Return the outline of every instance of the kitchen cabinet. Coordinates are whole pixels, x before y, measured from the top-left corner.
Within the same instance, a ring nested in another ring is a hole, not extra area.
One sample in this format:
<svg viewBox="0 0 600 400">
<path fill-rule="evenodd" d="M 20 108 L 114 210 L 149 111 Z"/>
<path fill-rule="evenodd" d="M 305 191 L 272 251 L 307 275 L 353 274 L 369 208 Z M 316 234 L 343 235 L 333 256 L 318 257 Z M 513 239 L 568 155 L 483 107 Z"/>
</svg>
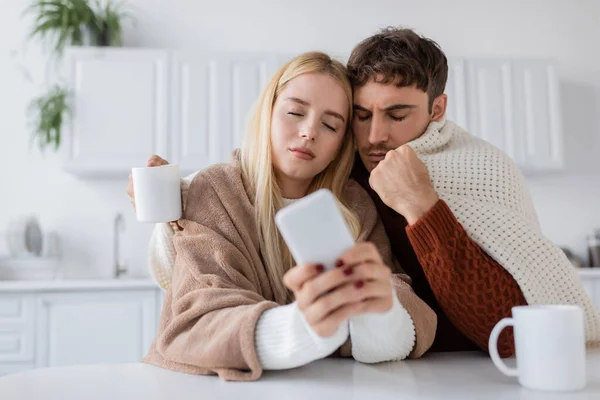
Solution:
<svg viewBox="0 0 600 400">
<path fill-rule="evenodd" d="M 600 268 L 585 268 L 578 271 L 580 277 L 584 288 L 600 312 Z"/>
<path fill-rule="evenodd" d="M 157 154 L 173 163 L 179 163 L 182 174 L 193 172 L 215 163 L 228 161 L 232 150 L 240 146 L 248 112 L 269 78 L 289 57 L 282 55 L 217 55 L 205 56 L 192 52 L 144 49 L 70 48 L 66 54 L 66 68 L 74 106 L 74 113 L 68 122 L 63 147 L 64 169 L 75 175 L 89 177 L 121 178 L 128 175 L 131 167 L 143 166 L 150 155 Z"/>
<path fill-rule="evenodd" d="M 66 54 L 66 72 L 72 96 L 73 114 L 67 122 L 62 149 L 65 170 L 76 175 L 87 176 L 122 176 L 132 167 L 145 165 L 145 160 L 152 154 L 167 156 L 168 114 L 169 97 L 168 52 L 163 50 L 90 48 L 71 48 Z"/>
<path fill-rule="evenodd" d="M 229 161 L 232 150 L 241 146 L 249 112 L 262 89 L 274 73 L 289 58 L 281 55 L 204 56 L 193 53 L 180 51 L 172 54 L 170 126 L 168 161 L 180 164 L 180 170 L 184 176 L 215 163 Z"/>
<path fill-rule="evenodd" d="M 539 60 L 482 59 L 465 60 L 467 96 L 467 129 L 473 134 L 489 142 L 506 153 L 525 173 L 558 170 L 564 168 L 563 155 L 563 142 L 559 96 L 559 80 L 555 64 Z"/>
<path fill-rule="evenodd" d="M 232 150 L 240 146 L 246 125 L 247 116 L 260 92 L 277 68 L 292 56 L 283 54 L 210 54 L 187 51 L 156 50 L 152 49 L 70 48 L 66 55 L 67 76 L 73 95 L 74 113 L 67 123 L 63 149 L 65 170 L 80 176 L 123 178 L 127 176 L 131 167 L 144 165 L 150 155 L 157 154 L 173 163 L 178 163 L 183 176 L 215 163 L 228 161 Z M 448 118 L 507 153 L 526 173 L 561 169 L 564 165 L 560 111 L 558 74 L 554 63 L 540 60 L 450 58 L 446 93 L 448 97 Z"/>
<path fill-rule="evenodd" d="M 164 293 L 151 281 L 110 281 L 98 281 L 6 282 L 0 282 L 0 375 L 25 369 L 82 364 L 139 362 L 147 352 L 156 334 Z"/>
</svg>

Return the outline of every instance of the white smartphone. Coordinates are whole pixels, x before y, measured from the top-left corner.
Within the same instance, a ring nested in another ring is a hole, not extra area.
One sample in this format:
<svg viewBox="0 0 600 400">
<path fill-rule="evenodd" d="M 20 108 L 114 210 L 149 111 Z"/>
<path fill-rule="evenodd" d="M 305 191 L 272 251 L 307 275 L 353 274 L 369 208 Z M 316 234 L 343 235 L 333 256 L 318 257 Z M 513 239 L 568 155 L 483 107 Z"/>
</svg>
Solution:
<svg viewBox="0 0 600 400">
<path fill-rule="evenodd" d="M 316 263 L 321 264 L 327 269 L 335 268 L 335 263 L 338 257 L 346 251 L 354 246 L 354 240 L 332 193 L 326 189 L 321 189 L 309 195 L 280 210 L 276 215 L 275 222 L 294 259 L 297 264 Z"/>
</svg>

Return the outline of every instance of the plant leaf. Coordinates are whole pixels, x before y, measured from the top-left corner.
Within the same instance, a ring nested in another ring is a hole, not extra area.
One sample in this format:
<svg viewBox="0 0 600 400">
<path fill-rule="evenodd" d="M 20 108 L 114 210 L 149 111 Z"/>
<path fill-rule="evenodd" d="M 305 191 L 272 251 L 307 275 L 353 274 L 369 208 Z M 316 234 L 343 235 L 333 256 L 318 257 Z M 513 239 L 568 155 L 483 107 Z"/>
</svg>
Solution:
<svg viewBox="0 0 600 400">
<path fill-rule="evenodd" d="M 49 89 L 45 94 L 31 101 L 29 107 L 30 117 L 32 121 L 33 133 L 32 143 L 36 141 L 42 152 L 49 145 L 54 144 L 54 150 L 58 149 L 61 140 L 62 126 L 66 116 L 70 114 L 71 111 L 68 99 L 69 93 L 64 86 L 55 85 Z"/>
</svg>

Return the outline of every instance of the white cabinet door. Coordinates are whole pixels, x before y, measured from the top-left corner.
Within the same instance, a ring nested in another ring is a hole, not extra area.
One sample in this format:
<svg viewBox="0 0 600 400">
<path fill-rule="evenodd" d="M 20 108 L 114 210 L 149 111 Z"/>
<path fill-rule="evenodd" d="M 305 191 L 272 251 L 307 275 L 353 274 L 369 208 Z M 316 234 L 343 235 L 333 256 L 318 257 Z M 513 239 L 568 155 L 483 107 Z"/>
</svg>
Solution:
<svg viewBox="0 0 600 400">
<path fill-rule="evenodd" d="M 448 59 L 448 77 L 445 92 L 447 96 L 447 106 L 446 115 L 448 119 L 454 122 L 463 128 L 469 131 L 469 123 L 467 115 L 466 84 L 466 78 L 465 61 L 460 59 Z"/>
<path fill-rule="evenodd" d="M 506 60 L 483 59 L 481 60 L 471 60 L 467 62 L 468 90 L 468 113 L 469 127 L 472 134 L 485 140 L 504 152 L 516 162 L 520 163 L 521 159 L 515 141 L 513 108 L 514 100 L 511 63 Z"/>
<path fill-rule="evenodd" d="M 167 157 L 168 55 L 167 51 L 136 49 L 71 48 L 66 56 L 68 77 L 72 92 L 73 116 L 67 124 L 65 141 L 61 146 L 65 158 L 64 169 L 77 175 L 87 176 L 91 175 L 121 177 L 126 176 L 132 166 L 144 166 L 148 157 L 155 153 Z"/>
<path fill-rule="evenodd" d="M 555 170 L 563 168 L 563 151 L 561 127 L 561 113 L 558 95 L 558 77 L 554 65 L 548 61 L 524 60 L 481 59 L 467 61 L 467 96 L 469 129 L 471 133 L 487 141 L 503 151 L 518 164 L 523 171 L 529 172 Z"/>
<path fill-rule="evenodd" d="M 140 361 L 147 352 L 156 332 L 156 290 L 151 290 L 130 291 L 102 291 L 82 293 L 59 293 L 39 294 L 37 300 L 38 326 L 36 330 L 36 366 L 41 367 L 79 364 L 135 362 Z"/>
<path fill-rule="evenodd" d="M 563 143 L 559 94 L 559 80 L 555 65 L 545 61 L 517 61 L 513 63 L 515 102 L 514 107 L 515 113 L 515 135 L 522 140 L 517 144 L 522 151 L 521 157 L 524 169 L 532 171 L 540 171 L 558 170 L 563 168 Z"/>
<path fill-rule="evenodd" d="M 249 112 L 260 92 L 275 71 L 286 59 L 282 56 L 229 56 L 225 55 L 206 57 L 187 52 L 178 52 L 173 55 L 173 61 L 171 115 L 170 162 L 179 164 L 183 175 L 193 172 L 215 163 L 229 161 L 232 150 L 241 146 Z"/>
<path fill-rule="evenodd" d="M 0 364 L 8 363 L 10 364 L 29 363 L 33 363 L 34 357 L 35 308 L 34 296 L 31 294 L 0 294 Z"/>
</svg>

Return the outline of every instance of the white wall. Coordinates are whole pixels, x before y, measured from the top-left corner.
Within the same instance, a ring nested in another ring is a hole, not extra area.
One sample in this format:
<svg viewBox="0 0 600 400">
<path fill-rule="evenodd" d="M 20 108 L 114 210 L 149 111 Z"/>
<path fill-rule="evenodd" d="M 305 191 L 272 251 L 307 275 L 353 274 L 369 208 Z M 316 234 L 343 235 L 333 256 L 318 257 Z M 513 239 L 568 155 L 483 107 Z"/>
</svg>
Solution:
<svg viewBox="0 0 600 400">
<path fill-rule="evenodd" d="M 562 84 L 567 172 L 530 178 L 531 189 L 544 232 L 558 244 L 570 246 L 583 255 L 585 233 L 600 225 L 600 56 L 597 43 L 600 38 L 600 2 L 591 0 L 429 1 L 373 0 L 368 1 L 322 0 L 287 1 L 281 0 L 248 1 L 244 0 L 194 1 L 190 0 L 129 0 L 138 21 L 136 29 L 128 28 L 124 38 L 127 45 L 148 47 L 189 48 L 199 51 L 274 51 L 292 53 L 313 49 L 328 51 L 344 59 L 357 42 L 382 26 L 402 24 L 437 40 L 449 56 L 495 56 L 556 58 L 559 62 Z M 55 230 L 63 237 L 65 275 L 70 276 L 102 275 L 110 276 L 112 264 L 112 219 L 117 212 L 125 213 L 127 224 L 125 255 L 137 275 L 145 274 L 146 243 L 150 232 L 149 227 L 136 223 L 125 194 L 126 177 L 119 181 L 82 181 L 62 172 L 59 159 L 50 153 L 43 157 L 34 149 L 29 150 L 29 135 L 24 111 L 29 100 L 38 93 L 39 87 L 26 81 L 17 65 L 23 64 L 40 84 L 44 79 L 44 59 L 36 45 L 23 46 L 28 27 L 20 15 L 28 0 L 0 0 L 0 230 L 15 214 L 38 212 L 46 230 Z"/>
</svg>

